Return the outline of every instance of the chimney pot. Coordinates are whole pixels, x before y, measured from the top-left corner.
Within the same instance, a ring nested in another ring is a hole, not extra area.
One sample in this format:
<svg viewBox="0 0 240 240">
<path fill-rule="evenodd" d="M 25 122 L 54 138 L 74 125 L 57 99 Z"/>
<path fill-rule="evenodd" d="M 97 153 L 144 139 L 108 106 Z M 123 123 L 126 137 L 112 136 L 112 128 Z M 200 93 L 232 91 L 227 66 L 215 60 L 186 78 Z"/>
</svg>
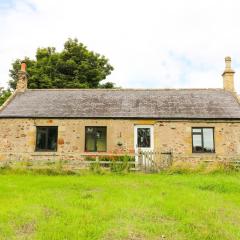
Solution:
<svg viewBox="0 0 240 240">
<path fill-rule="evenodd" d="M 234 71 L 231 67 L 231 57 L 227 56 L 226 58 L 225 56 L 225 69 L 222 75 L 223 77 L 223 84 L 224 90 L 230 91 L 231 92 L 235 92 L 234 85 L 234 73 L 235 73 Z"/>
<path fill-rule="evenodd" d="M 227 56 L 226 58 L 225 56 L 225 69 L 231 69 L 231 57 Z"/>
<path fill-rule="evenodd" d="M 21 71 L 26 72 L 26 63 L 27 62 L 23 61 L 21 63 Z"/>
</svg>

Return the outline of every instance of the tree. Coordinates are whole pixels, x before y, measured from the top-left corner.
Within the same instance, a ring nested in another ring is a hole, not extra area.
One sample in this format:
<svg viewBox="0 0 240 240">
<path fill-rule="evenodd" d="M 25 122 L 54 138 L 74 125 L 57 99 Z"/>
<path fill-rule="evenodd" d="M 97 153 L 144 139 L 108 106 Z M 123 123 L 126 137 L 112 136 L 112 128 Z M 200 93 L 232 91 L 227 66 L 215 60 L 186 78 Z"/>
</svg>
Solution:
<svg viewBox="0 0 240 240">
<path fill-rule="evenodd" d="M 4 88 L 0 88 L 0 106 L 4 103 L 11 94 L 11 91 L 9 89 L 7 90 L 2 89 Z"/>
<path fill-rule="evenodd" d="M 97 53 L 88 50 L 86 46 L 85 46 L 76 39 L 69 39 L 65 42 L 63 51 L 57 52 L 54 47 L 38 48 L 36 54 L 36 61 L 27 57 L 24 59 L 27 65 L 28 79 L 28 87 L 32 89 L 53 88 L 113 88 L 114 84 L 110 82 L 103 84 L 100 83 L 110 74 L 113 68 L 105 57 Z M 9 84 L 12 89 L 16 88 L 18 77 L 18 72 L 20 68 L 21 61 L 18 59 L 12 63 L 12 69 L 9 70 L 11 79 Z"/>
</svg>

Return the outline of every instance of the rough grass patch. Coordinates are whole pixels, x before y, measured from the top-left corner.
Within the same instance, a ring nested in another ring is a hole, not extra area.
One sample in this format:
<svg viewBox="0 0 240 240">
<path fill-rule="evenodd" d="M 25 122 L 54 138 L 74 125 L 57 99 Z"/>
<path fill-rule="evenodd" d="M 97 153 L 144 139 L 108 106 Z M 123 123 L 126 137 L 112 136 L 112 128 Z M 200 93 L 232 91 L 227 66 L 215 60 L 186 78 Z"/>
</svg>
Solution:
<svg viewBox="0 0 240 240">
<path fill-rule="evenodd" d="M 9 174 L 20 174 L 24 175 L 28 174 L 45 175 L 73 175 L 77 174 L 77 172 L 69 170 L 59 169 L 49 167 L 37 168 L 33 168 L 27 169 L 29 168 L 15 167 L 10 167 L 10 166 L 6 168 L 0 168 L 0 174 L 6 175 Z"/>
<path fill-rule="evenodd" d="M 218 183 L 212 183 L 204 182 L 206 183 L 202 183 L 196 187 L 198 187 L 198 189 L 205 191 L 211 191 L 221 193 L 240 193 L 240 185 L 229 182 L 223 183 L 224 182 Z"/>
<path fill-rule="evenodd" d="M 169 174 L 192 174 L 196 173 L 207 174 L 228 174 L 240 172 L 238 171 L 240 170 L 235 167 L 229 162 L 220 162 L 214 161 L 216 162 L 190 162 L 182 161 L 179 161 L 175 162 L 167 169 L 163 172 L 167 172 Z"/>
<path fill-rule="evenodd" d="M 21 224 L 17 231 L 17 234 L 24 235 L 31 235 L 35 232 L 36 228 L 36 222 L 34 221 L 31 221 Z"/>
</svg>

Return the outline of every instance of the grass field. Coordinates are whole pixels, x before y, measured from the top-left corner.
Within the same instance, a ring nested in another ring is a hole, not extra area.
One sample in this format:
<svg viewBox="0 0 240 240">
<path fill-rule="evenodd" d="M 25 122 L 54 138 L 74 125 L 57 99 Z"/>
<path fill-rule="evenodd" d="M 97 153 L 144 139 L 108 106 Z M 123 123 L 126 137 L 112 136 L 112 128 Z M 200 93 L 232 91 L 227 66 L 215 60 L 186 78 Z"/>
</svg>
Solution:
<svg viewBox="0 0 240 240">
<path fill-rule="evenodd" d="M 197 239 L 202 240 L 206 239 L 211 240 L 240 240 L 240 175 L 234 174 L 229 175 L 223 174 L 208 175 L 192 174 L 173 175 L 161 174 L 138 174 L 116 175 L 112 174 L 98 175 L 86 173 L 79 176 L 59 176 L 8 174 L 0 174 L 0 239 L 39 239 L 48 240 L 61 239 L 70 240 L 77 239 L 92 240 L 96 239 L 115 240 L 121 239 L 130 240 L 138 240 L 149 239 L 158 240 L 165 239 L 178 240 L 182 239 L 193 240 Z"/>
</svg>

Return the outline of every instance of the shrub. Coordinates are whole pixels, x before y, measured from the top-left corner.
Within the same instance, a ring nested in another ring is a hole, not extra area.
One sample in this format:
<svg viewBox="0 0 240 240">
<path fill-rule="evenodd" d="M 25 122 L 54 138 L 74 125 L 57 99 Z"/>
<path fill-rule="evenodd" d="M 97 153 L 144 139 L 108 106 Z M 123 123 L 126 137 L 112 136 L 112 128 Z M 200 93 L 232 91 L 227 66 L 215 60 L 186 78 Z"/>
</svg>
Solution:
<svg viewBox="0 0 240 240">
<path fill-rule="evenodd" d="M 210 163 L 206 169 L 206 171 L 204 172 L 213 174 L 222 173 L 231 173 L 239 171 L 240 170 L 233 166 L 230 162 L 212 162 L 214 163 Z"/>
<path fill-rule="evenodd" d="M 189 173 L 193 170 L 190 170 L 192 167 L 190 163 L 186 162 L 173 162 L 173 164 L 167 169 L 165 171 L 170 174 L 184 174 Z"/>
<path fill-rule="evenodd" d="M 118 173 L 129 172 L 130 167 L 129 160 L 130 159 L 129 156 L 125 155 L 127 156 L 122 156 L 121 160 L 120 162 L 116 162 L 115 160 L 112 161 L 110 165 L 110 170 L 113 172 Z"/>
<path fill-rule="evenodd" d="M 96 158 L 91 156 L 86 156 L 85 159 L 85 161 L 96 161 Z"/>
<path fill-rule="evenodd" d="M 50 168 L 40 168 L 36 169 L 32 169 L 27 171 L 30 173 L 36 174 L 49 175 L 75 175 L 76 173 L 76 172 L 69 170 L 58 169 Z"/>
<path fill-rule="evenodd" d="M 91 171 L 97 174 L 102 174 L 103 172 L 101 167 L 99 161 L 95 161 L 95 162 L 90 163 L 90 171 Z"/>
<path fill-rule="evenodd" d="M 85 160 L 91 162 L 89 166 L 91 166 L 89 168 L 91 171 L 96 173 L 101 174 L 103 169 L 106 168 L 110 167 L 110 171 L 115 173 L 128 172 L 130 168 L 131 164 L 130 166 L 129 162 L 135 161 L 135 158 L 131 156 L 126 155 L 124 156 L 117 156 L 111 155 L 113 156 L 98 156 L 96 162 L 96 157 L 91 156 L 87 156 L 86 155 Z"/>
<path fill-rule="evenodd" d="M 63 171 L 63 164 L 62 160 L 58 160 L 60 161 L 57 161 L 55 166 L 56 170 L 60 172 Z"/>
<path fill-rule="evenodd" d="M 109 162 L 116 161 L 126 161 L 126 159 L 130 162 L 135 161 L 135 160 L 134 156 L 125 155 L 123 156 L 117 156 L 111 155 L 113 156 L 98 156 L 99 161 L 105 161 Z M 85 161 L 96 161 L 96 157 L 94 156 L 86 156 L 85 159 Z"/>
<path fill-rule="evenodd" d="M 52 175 L 72 175 L 77 174 L 76 172 L 69 170 L 65 170 L 60 168 L 46 167 L 27 168 L 26 165 L 18 165 L 16 166 L 4 166 L 0 168 L 0 174 L 33 174 Z"/>
<path fill-rule="evenodd" d="M 0 166 L 0 170 L 3 170 L 10 169 L 10 166 L 8 162 L 6 162 Z"/>
</svg>

